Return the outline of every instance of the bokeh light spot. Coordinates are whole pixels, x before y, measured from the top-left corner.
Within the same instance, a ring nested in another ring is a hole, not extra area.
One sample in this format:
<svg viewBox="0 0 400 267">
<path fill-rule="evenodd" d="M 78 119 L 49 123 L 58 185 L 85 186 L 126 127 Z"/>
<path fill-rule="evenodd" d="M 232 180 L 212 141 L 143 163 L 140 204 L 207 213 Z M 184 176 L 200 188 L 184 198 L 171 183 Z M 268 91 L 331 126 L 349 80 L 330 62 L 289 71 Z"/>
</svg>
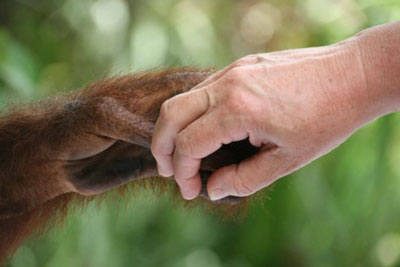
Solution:
<svg viewBox="0 0 400 267">
<path fill-rule="evenodd" d="M 100 31 L 107 32 L 113 32 L 118 30 L 126 25 L 128 21 L 129 17 L 128 9 L 126 3 L 121 0 L 101 0 L 96 2 L 91 6 L 90 13 L 94 22 L 96 26 Z"/>
<path fill-rule="evenodd" d="M 400 254 L 400 234 L 396 233 L 389 233 L 385 235 L 378 241 L 376 248 L 378 258 L 380 262 L 383 266 L 392 266 L 396 263 L 398 262 Z"/>
</svg>

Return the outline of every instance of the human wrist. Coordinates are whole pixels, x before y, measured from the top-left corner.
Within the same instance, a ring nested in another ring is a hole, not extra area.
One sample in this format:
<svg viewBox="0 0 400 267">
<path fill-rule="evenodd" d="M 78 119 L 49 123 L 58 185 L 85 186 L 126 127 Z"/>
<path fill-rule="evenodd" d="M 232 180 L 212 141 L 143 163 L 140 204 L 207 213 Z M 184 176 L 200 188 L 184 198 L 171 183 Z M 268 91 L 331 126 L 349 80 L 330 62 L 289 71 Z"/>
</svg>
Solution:
<svg viewBox="0 0 400 267">
<path fill-rule="evenodd" d="M 357 44 L 359 48 L 360 58 L 363 65 L 364 76 L 366 84 L 365 92 L 369 97 L 369 109 L 377 116 L 381 116 L 396 111 L 400 109 L 400 50 L 399 46 L 400 40 L 400 22 L 397 22 L 371 28 L 361 32 L 352 38 Z"/>
<path fill-rule="evenodd" d="M 327 100 L 332 102 L 324 103 L 324 108 L 331 106 L 337 110 L 336 116 L 339 121 L 345 118 L 347 127 L 352 131 L 361 127 L 378 116 L 378 112 L 374 110 L 374 105 L 371 105 L 371 99 L 373 98 L 368 92 L 363 63 L 358 43 L 354 37 L 346 40 L 329 46 L 321 47 L 323 49 L 315 55 L 322 55 L 316 57 L 322 64 L 316 64 L 318 75 L 325 78 L 322 83 L 326 90 Z"/>
</svg>

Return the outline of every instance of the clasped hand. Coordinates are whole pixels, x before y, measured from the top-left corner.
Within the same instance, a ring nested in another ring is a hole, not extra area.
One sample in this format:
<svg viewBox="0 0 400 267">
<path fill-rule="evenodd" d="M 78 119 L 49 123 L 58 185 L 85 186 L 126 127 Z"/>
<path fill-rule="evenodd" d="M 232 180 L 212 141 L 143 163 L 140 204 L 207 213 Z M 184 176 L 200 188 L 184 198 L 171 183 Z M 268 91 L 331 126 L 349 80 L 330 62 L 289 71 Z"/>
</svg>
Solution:
<svg viewBox="0 0 400 267">
<path fill-rule="evenodd" d="M 198 196 L 201 188 L 199 169 L 201 160 L 219 149 L 222 145 L 248 138 L 251 144 L 261 148 L 259 153 L 239 163 L 221 168 L 213 173 L 207 185 L 208 194 L 213 201 L 228 196 L 247 196 L 269 185 L 281 177 L 292 172 L 333 149 L 346 140 L 352 133 L 374 117 L 376 111 L 369 108 L 372 95 L 367 91 L 366 74 L 363 68 L 363 58 L 357 38 L 331 46 L 301 49 L 247 56 L 218 72 L 188 92 L 172 98 L 162 104 L 160 116 L 156 124 L 152 142 L 152 152 L 158 163 L 158 170 L 161 175 L 168 177 L 173 175 L 178 184 L 185 199 L 192 199 Z"/>
</svg>

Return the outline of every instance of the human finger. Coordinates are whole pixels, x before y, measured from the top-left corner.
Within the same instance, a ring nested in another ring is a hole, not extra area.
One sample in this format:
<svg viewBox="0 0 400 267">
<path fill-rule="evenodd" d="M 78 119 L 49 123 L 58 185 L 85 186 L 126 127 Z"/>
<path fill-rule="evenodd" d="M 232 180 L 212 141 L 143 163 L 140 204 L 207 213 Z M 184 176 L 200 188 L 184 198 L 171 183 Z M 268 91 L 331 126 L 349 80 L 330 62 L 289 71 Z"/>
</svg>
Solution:
<svg viewBox="0 0 400 267">
<path fill-rule="evenodd" d="M 168 100 L 161 105 L 160 115 L 155 125 L 151 146 L 151 150 L 157 162 L 158 170 L 161 175 L 168 177 L 173 175 L 172 155 L 175 145 L 175 138 L 180 131 L 203 114 L 208 109 L 209 103 L 209 97 L 206 90 L 195 90 L 197 91 L 188 92 L 174 97 Z"/>
<path fill-rule="evenodd" d="M 184 198 L 191 199 L 196 197 L 200 192 L 201 187 L 200 178 L 198 173 L 200 166 L 201 160 L 219 149 L 224 144 L 228 144 L 232 142 L 242 140 L 248 137 L 247 132 L 243 130 L 246 129 L 240 119 L 227 116 L 223 116 L 222 111 L 218 110 L 214 110 L 207 113 L 185 128 L 177 137 L 175 143 L 176 145 L 173 157 L 173 161 L 174 177 L 181 189 L 182 194 Z"/>
<path fill-rule="evenodd" d="M 278 152 L 279 148 L 277 147 L 270 150 L 262 150 L 254 156 L 239 163 L 224 167 L 213 173 L 210 178 L 207 185 L 207 190 L 211 200 L 217 200 L 229 196 L 237 196 L 242 197 L 250 195 L 261 189 L 266 187 L 293 169 L 293 165 L 290 159 Z"/>
</svg>

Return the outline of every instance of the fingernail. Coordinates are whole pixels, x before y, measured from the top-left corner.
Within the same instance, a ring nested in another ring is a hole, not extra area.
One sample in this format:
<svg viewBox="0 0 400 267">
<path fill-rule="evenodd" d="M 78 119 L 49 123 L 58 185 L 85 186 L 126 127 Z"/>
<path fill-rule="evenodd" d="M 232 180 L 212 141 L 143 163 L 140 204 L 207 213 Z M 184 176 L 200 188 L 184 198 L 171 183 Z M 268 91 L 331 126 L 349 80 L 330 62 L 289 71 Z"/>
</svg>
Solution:
<svg viewBox="0 0 400 267">
<path fill-rule="evenodd" d="M 210 200 L 215 201 L 223 198 L 226 197 L 226 193 L 221 189 L 219 188 L 215 188 L 217 189 L 214 189 L 209 192 L 209 196 Z"/>
<path fill-rule="evenodd" d="M 161 165 L 157 164 L 157 169 L 159 174 L 164 177 L 171 177 L 173 175 L 173 171 L 168 168 L 162 167 Z"/>
<path fill-rule="evenodd" d="M 182 192 L 182 197 L 186 200 L 191 200 L 195 198 L 197 196 L 194 196 L 191 194 L 187 192 L 183 191 Z"/>
</svg>

